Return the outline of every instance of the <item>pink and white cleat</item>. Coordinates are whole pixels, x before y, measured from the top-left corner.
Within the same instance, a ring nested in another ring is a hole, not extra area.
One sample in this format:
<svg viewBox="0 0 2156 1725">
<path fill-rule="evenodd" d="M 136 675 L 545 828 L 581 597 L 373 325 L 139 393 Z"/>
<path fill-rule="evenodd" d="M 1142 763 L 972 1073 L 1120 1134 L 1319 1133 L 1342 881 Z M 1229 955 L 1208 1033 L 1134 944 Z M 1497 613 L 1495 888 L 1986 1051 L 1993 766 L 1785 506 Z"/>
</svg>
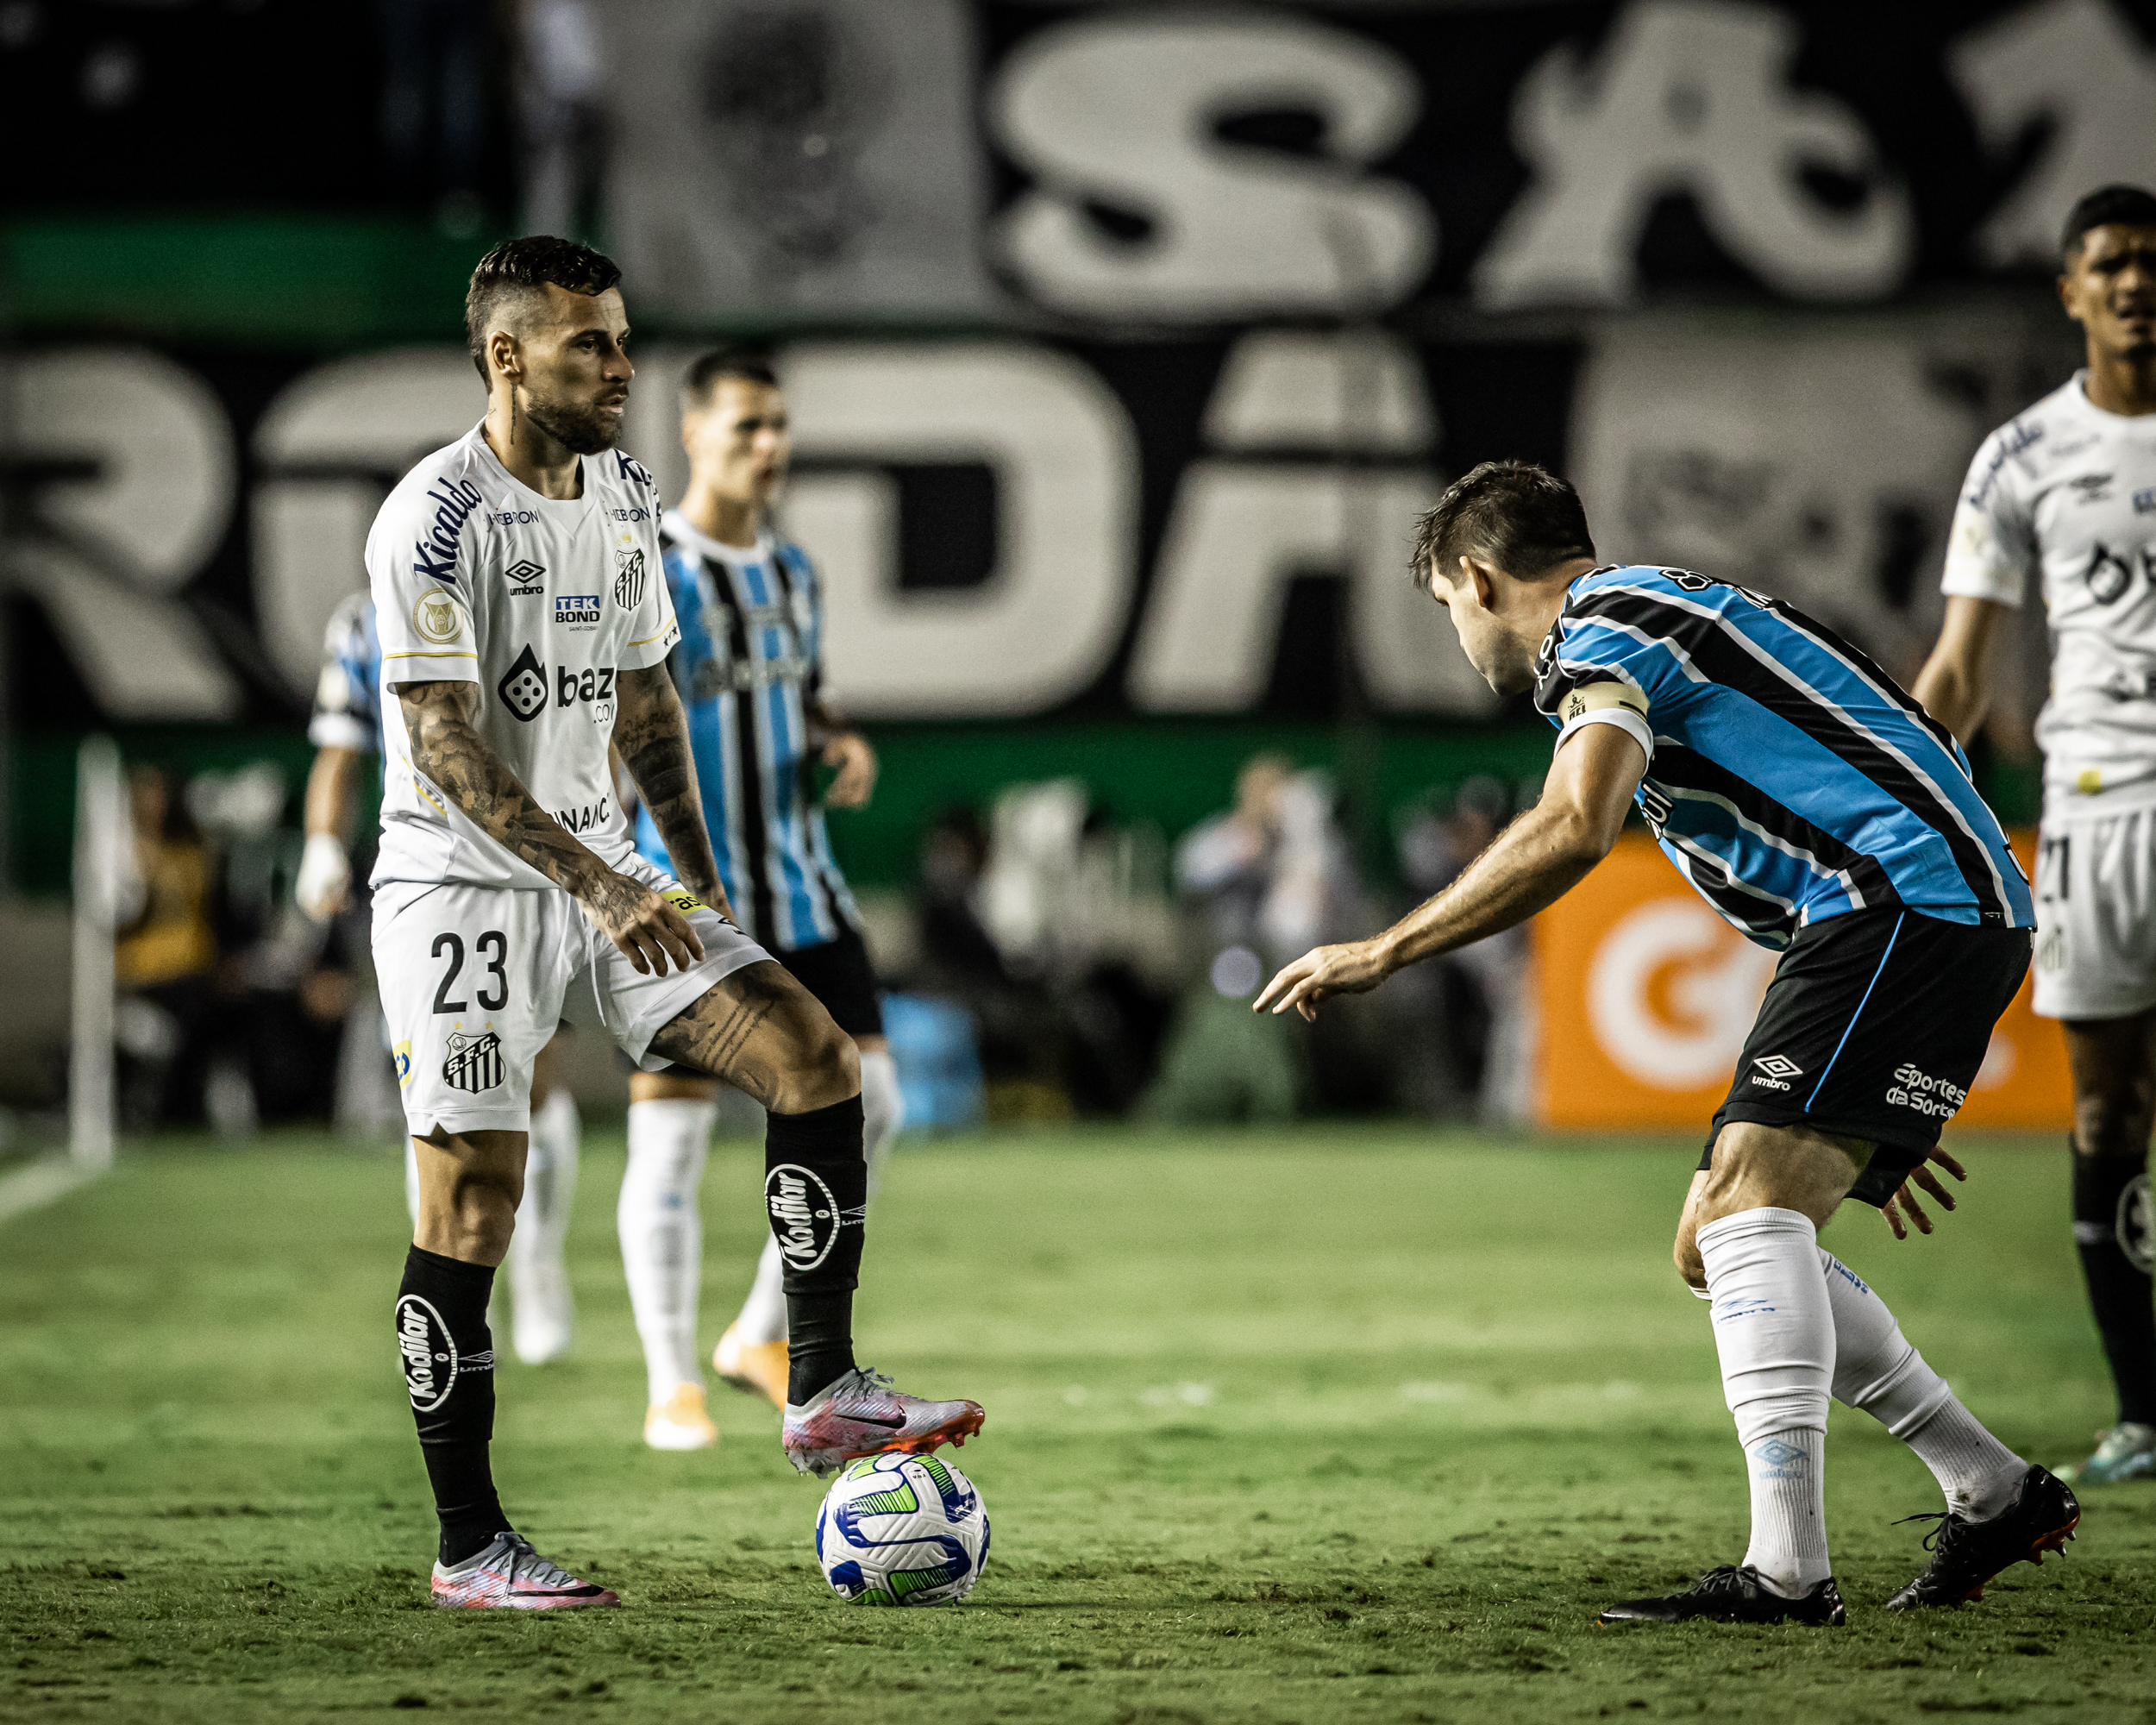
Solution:
<svg viewBox="0 0 2156 1725">
<path fill-rule="evenodd" d="M 986 1415 L 981 1405 L 970 1401 L 930 1402 L 896 1391 L 889 1377 L 857 1368 L 840 1377 L 804 1406 L 787 1404 L 784 1413 L 782 1443 L 788 1458 L 799 1472 L 828 1477 L 850 1460 L 890 1452 L 926 1455 L 948 1440 L 962 1447 L 966 1437 L 979 1433 Z"/>
<path fill-rule="evenodd" d="M 527 1540 L 514 1533 L 502 1532 L 480 1552 L 454 1567 L 435 1564 L 432 1582 L 433 1602 L 437 1607 L 537 1610 L 620 1605 L 619 1596 L 610 1590 L 584 1582 L 539 1555 Z"/>
</svg>

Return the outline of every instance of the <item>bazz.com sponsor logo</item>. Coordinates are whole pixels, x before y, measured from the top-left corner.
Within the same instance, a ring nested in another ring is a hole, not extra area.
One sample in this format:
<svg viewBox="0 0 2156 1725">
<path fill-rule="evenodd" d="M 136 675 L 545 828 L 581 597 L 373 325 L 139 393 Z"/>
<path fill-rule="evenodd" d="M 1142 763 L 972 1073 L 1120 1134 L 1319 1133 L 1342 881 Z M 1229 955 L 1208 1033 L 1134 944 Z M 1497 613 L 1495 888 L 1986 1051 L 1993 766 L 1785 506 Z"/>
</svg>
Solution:
<svg viewBox="0 0 2156 1725">
<path fill-rule="evenodd" d="M 613 587 L 613 599 L 617 606 L 624 610 L 632 610 L 640 603 L 643 594 L 646 577 L 644 552 L 640 549 L 632 551 L 617 551 L 617 577 Z"/>
<path fill-rule="evenodd" d="M 482 497 L 476 485 L 468 481 L 439 482 L 424 494 L 438 505 L 433 525 L 427 536 L 415 543 L 414 573 L 426 579 L 447 582 L 455 580 L 454 569 L 463 525 L 481 506 Z"/>
<path fill-rule="evenodd" d="M 554 602 L 553 620 L 555 624 L 589 628 L 596 626 L 600 619 L 600 596 L 596 594 L 557 596 Z"/>
<path fill-rule="evenodd" d="M 1751 1084 L 1786 1093 L 1790 1088 L 1789 1080 L 1802 1075 L 1802 1068 L 1786 1057 L 1777 1055 L 1755 1057 L 1752 1063 L 1758 1070 L 1751 1077 Z"/>
<path fill-rule="evenodd" d="M 413 617 L 415 627 L 423 638 L 437 643 L 445 643 L 458 638 L 461 632 L 461 621 L 451 594 L 438 587 L 429 589 L 419 595 L 414 605 Z"/>
<path fill-rule="evenodd" d="M 470 1093 L 477 1093 L 499 1086 L 505 1079 L 505 1062 L 501 1051 L 501 1040 L 498 1033 L 489 1031 L 473 1036 L 454 1032 L 448 1039 L 448 1054 L 442 1070 L 443 1081 L 454 1088 Z"/>
<path fill-rule="evenodd" d="M 1912 1064 L 1905 1064 L 1895 1070 L 1892 1084 L 1885 1093 L 1885 1101 L 1890 1105 L 1905 1107 L 1928 1118 L 1945 1119 L 1953 1114 L 1966 1100 L 1966 1090 L 1925 1074 Z"/>
</svg>

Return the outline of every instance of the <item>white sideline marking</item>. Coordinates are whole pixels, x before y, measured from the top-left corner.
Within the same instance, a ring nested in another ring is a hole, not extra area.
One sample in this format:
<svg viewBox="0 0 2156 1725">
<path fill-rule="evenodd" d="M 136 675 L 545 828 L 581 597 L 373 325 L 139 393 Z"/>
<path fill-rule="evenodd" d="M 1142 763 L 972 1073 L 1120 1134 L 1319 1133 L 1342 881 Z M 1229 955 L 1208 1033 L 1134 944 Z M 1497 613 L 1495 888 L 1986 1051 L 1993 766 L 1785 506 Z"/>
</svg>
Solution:
<svg viewBox="0 0 2156 1725">
<path fill-rule="evenodd" d="M 47 1158 L 0 1178 L 0 1223 L 53 1201 L 96 1177 L 99 1170 L 84 1167 L 68 1157 Z"/>
</svg>

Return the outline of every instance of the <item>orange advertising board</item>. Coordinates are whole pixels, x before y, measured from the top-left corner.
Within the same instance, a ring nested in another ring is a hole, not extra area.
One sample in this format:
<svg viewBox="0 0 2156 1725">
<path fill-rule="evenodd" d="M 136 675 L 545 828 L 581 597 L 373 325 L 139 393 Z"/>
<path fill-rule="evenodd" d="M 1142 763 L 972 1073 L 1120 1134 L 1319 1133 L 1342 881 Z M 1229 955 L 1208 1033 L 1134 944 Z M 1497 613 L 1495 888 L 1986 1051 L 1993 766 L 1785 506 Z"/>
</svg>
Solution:
<svg viewBox="0 0 2156 1725">
<path fill-rule="evenodd" d="M 1646 836 L 1630 833 L 1582 884 L 1536 919 L 1532 928 L 1541 1018 L 1536 1089 L 1539 1119 L 1551 1127 L 1592 1130 L 1704 1130 L 1732 1083 L 1736 1063 L 1777 957 L 1745 939 L 1708 907 Z M 1986 1059 L 1953 1126 L 1975 1128 L 2066 1130 L 2070 1116 L 2070 1082 L 2058 1025 L 2034 1016 L 2027 979 L 1995 1032 Z M 2033 871 L 2034 832 L 2015 832 L 2011 840 L 2026 871 Z"/>
</svg>

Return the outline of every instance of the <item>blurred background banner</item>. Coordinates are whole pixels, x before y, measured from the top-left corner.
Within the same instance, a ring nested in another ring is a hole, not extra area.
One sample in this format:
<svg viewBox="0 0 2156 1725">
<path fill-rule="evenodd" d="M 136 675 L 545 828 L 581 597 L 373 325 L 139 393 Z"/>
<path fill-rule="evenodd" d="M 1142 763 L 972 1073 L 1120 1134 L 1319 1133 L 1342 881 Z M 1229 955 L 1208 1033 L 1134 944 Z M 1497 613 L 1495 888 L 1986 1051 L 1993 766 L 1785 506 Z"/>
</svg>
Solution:
<svg viewBox="0 0 2156 1725">
<path fill-rule="evenodd" d="M 1700 1131 L 1728 1093 L 1742 1046 L 1773 972 L 1777 955 L 1745 939 L 1701 901 L 1645 834 L 1629 834 L 1585 881 L 1534 921 L 1534 972 L 1541 1029 L 1535 1072 L 1534 1119 L 1558 1130 Z M 1986 1058 L 1955 1121 L 1957 1128 L 2065 1131 L 2071 1126 L 2070 1086 L 2063 1041 L 2054 1026 L 2034 1017 L 2027 979 L 1993 1032 Z M 2034 877 L 2034 831 L 2022 829 L 2010 835 L 2021 867 Z"/>
<path fill-rule="evenodd" d="M 673 386 L 695 352 L 721 337 L 768 342 L 786 367 L 798 442 L 787 524 L 825 571 L 833 691 L 869 727 L 887 768 L 874 806 L 831 821 L 842 862 L 870 897 L 920 902 L 927 857 L 964 811 L 992 848 L 1005 795 L 1068 778 L 1084 786 L 1090 833 L 1132 833 L 1126 902 L 1173 900 L 1173 846 L 1235 802 L 1238 772 L 1261 757 L 1322 775 L 1362 922 L 1396 908 L 1481 823 L 1534 794 L 1548 729 L 1487 691 L 1402 567 L 1408 524 L 1449 480 L 1492 456 L 1547 461 L 1580 484 L 1606 557 L 1687 564 L 1790 597 L 1908 678 L 1937 627 L 1936 574 L 1961 470 L 1984 432 L 2070 373 L 2078 347 L 2047 285 L 2057 223 L 2076 194 L 2156 162 L 2156 28 L 2128 0 L 1839 6 L 1745 0 L 1120 6 L 1002 0 L 385 0 L 370 8 L 10 0 L 0 8 L 0 100 L 39 150 L 0 218 L 0 872 L 25 930 L 65 890 L 78 739 L 97 728 L 184 783 L 266 764 L 296 793 L 324 622 L 353 588 L 373 511 L 412 460 L 468 430 L 483 402 L 461 345 L 462 290 L 479 254 L 516 231 L 568 231 L 619 255 L 642 366 L 627 445 L 680 494 Z M 2021 674 L 1977 750 L 1983 787 L 2010 819 L 2032 819 L 2042 641 L 2032 607 Z M 1425 1004 L 1495 1032 L 1506 1082 L 1505 978 L 1458 974 Z M 246 66 L 246 102 L 204 100 Z"/>
</svg>

